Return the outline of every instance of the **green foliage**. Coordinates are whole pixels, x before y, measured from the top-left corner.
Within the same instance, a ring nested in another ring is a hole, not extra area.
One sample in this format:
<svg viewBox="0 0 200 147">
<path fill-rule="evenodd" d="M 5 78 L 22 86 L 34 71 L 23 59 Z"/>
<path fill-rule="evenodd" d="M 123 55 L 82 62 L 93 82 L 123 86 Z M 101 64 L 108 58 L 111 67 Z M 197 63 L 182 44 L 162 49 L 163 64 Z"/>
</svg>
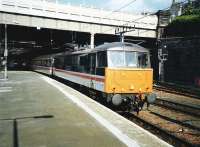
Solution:
<svg viewBox="0 0 200 147">
<path fill-rule="evenodd" d="M 200 15 L 185 15 L 181 16 L 175 17 L 177 18 L 173 21 L 172 22 L 170 25 L 172 26 L 183 25 L 187 25 L 185 24 L 192 25 L 198 23 L 200 23 Z"/>
<path fill-rule="evenodd" d="M 183 13 L 182 15 L 175 18 L 168 26 L 166 30 L 166 35 L 171 36 L 199 36 L 200 34 L 200 9 L 199 5 L 194 5 L 193 3 L 189 2 L 184 8 Z"/>
<path fill-rule="evenodd" d="M 196 15 L 192 14 L 194 15 L 184 15 L 176 17 L 176 19 L 174 20 L 168 25 L 166 33 L 168 34 L 166 35 L 175 36 L 189 36 L 200 35 L 200 14 L 194 14 Z"/>
<path fill-rule="evenodd" d="M 200 15 L 200 3 L 198 2 L 199 3 L 195 2 L 193 4 L 190 0 L 189 3 L 185 6 L 183 11 L 183 15 Z"/>
<path fill-rule="evenodd" d="M 184 15 L 200 15 L 200 8 L 196 9 L 186 9 L 183 14 Z"/>
</svg>

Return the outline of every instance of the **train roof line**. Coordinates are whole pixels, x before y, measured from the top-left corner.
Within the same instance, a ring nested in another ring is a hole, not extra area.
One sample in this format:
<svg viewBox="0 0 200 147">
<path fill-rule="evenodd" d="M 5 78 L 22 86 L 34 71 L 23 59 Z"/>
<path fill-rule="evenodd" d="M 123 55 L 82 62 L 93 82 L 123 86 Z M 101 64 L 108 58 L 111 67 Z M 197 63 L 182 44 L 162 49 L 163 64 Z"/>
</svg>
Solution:
<svg viewBox="0 0 200 147">
<path fill-rule="evenodd" d="M 110 50 L 115 51 L 115 50 L 118 51 L 122 50 L 121 48 L 122 47 L 126 47 L 123 50 L 128 51 L 146 52 L 149 52 L 149 50 L 139 45 L 131 43 L 123 42 L 125 43 L 119 42 L 113 42 L 111 43 L 106 43 L 102 45 L 100 45 L 93 49 L 89 48 L 80 48 L 83 50 L 72 51 L 68 51 L 52 54 L 41 56 L 39 57 L 45 57 L 49 58 L 47 57 L 61 56 L 65 55 L 80 54 L 84 54 L 102 51 Z"/>
</svg>

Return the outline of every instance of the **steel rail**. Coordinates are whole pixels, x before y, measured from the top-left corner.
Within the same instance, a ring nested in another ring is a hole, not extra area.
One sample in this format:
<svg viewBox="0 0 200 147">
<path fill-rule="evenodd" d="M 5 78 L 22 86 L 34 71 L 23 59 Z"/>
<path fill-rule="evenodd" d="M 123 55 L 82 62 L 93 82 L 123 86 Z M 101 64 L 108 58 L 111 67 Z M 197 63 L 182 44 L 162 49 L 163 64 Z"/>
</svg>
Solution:
<svg viewBox="0 0 200 147">
<path fill-rule="evenodd" d="M 156 99 L 156 101 L 151 105 L 155 105 L 166 108 L 181 112 L 187 114 L 194 116 L 200 117 L 200 108 L 195 107 L 183 104 L 182 104 L 175 102 L 170 101 L 161 99 Z"/>
<path fill-rule="evenodd" d="M 196 92 L 192 91 L 188 91 L 188 88 L 187 90 L 180 87 L 179 88 L 173 87 L 166 86 L 168 87 L 155 85 L 154 84 L 153 88 L 160 91 L 163 91 L 175 94 L 177 94 L 190 97 L 193 98 L 200 99 L 200 94 L 199 94 Z"/>
<path fill-rule="evenodd" d="M 161 118 L 174 123 L 178 124 L 191 129 L 193 130 L 197 130 L 200 131 L 200 127 L 195 126 L 190 124 L 183 121 L 178 120 L 174 119 L 171 118 L 155 112 L 149 112 Z"/>
<path fill-rule="evenodd" d="M 126 117 L 130 120 L 133 121 L 133 119 L 135 120 L 134 123 L 136 121 L 139 125 L 148 130 L 154 134 L 160 134 L 156 136 L 158 136 L 169 143 L 175 146 L 179 146 L 196 147 L 200 145 L 200 144 L 194 144 L 185 139 L 182 139 L 173 134 L 173 132 L 170 132 L 151 123 L 139 117 L 139 114 L 138 116 L 134 114 L 130 113 L 129 112 L 128 116 L 123 116 Z"/>
</svg>

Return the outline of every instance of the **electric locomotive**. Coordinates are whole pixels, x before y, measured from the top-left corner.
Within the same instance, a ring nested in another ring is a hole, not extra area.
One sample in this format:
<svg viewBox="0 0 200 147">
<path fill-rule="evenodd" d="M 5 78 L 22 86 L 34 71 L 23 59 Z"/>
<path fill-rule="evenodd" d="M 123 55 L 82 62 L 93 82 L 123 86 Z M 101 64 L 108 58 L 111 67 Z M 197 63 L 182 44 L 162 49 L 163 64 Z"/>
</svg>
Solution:
<svg viewBox="0 0 200 147">
<path fill-rule="evenodd" d="M 136 110 L 138 113 L 141 109 L 146 101 L 148 105 L 149 104 L 154 102 L 156 98 L 156 95 L 152 93 L 153 77 L 153 71 L 150 65 L 150 54 L 148 50 L 136 44 L 117 42 L 112 43 L 107 43 L 99 46 L 93 49 L 88 49 L 72 52 L 65 52 L 61 53 L 37 58 L 33 60 L 33 69 L 42 72 L 65 79 L 71 82 L 87 88 L 88 90 L 92 90 L 94 95 L 92 96 L 93 98 L 98 97 L 102 98 L 106 102 L 112 104 L 113 106 L 123 108 L 123 110 Z"/>
</svg>

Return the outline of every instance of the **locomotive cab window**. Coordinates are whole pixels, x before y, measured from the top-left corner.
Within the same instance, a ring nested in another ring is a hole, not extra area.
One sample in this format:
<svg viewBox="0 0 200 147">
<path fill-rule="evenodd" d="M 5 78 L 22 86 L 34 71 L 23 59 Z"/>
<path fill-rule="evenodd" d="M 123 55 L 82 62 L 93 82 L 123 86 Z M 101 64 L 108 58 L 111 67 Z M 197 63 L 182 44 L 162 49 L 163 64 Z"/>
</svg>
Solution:
<svg viewBox="0 0 200 147">
<path fill-rule="evenodd" d="M 141 68 L 145 68 L 149 67 L 149 59 L 148 54 L 147 52 L 143 53 L 144 52 L 125 51 L 108 51 L 108 66 L 111 67 L 124 67 Z"/>
<path fill-rule="evenodd" d="M 108 51 L 108 65 L 111 67 L 124 67 L 125 65 L 124 56 L 124 52 L 122 51 Z"/>
<path fill-rule="evenodd" d="M 125 60 L 126 66 L 131 67 L 137 67 L 137 52 L 125 52 Z"/>
</svg>

